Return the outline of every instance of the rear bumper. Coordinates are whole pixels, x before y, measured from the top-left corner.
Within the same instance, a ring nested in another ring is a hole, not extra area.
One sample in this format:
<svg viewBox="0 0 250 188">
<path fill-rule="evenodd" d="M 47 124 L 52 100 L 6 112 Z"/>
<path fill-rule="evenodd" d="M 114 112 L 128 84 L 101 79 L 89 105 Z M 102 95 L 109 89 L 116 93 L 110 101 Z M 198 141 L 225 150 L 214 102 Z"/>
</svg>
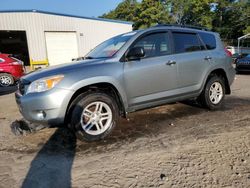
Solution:
<svg viewBox="0 0 250 188">
<path fill-rule="evenodd" d="M 73 91 L 64 89 L 54 88 L 52 90 L 44 92 L 38 93 L 31 93 L 26 95 L 22 95 L 18 92 L 17 91 L 15 95 L 17 104 L 21 113 L 25 119 L 31 122 L 42 124 L 48 127 L 56 126 L 60 126 L 63 125 L 65 118 L 67 107 L 71 98 L 73 94 Z"/>
</svg>

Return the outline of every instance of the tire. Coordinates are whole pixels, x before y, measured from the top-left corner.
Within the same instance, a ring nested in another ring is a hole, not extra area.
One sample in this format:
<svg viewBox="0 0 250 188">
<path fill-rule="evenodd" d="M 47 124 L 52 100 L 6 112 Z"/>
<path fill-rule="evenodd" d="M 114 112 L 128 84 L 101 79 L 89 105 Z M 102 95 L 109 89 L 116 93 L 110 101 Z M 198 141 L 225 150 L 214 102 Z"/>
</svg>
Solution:
<svg viewBox="0 0 250 188">
<path fill-rule="evenodd" d="M 107 94 L 102 92 L 92 92 L 94 91 L 82 94 L 77 98 L 72 106 L 71 116 L 70 121 L 70 126 L 75 133 L 78 139 L 86 141 L 94 141 L 102 139 L 106 137 L 113 129 L 116 126 L 119 114 L 117 113 L 119 112 L 117 104 L 113 98 Z"/>
<path fill-rule="evenodd" d="M 10 74 L 4 73 L 0 73 L 0 86 L 2 87 L 6 87 L 10 86 L 14 84 L 14 79 Z"/>
<path fill-rule="evenodd" d="M 202 106 L 211 110 L 215 110 L 219 109 L 222 105 L 224 100 L 225 94 L 225 82 L 223 78 L 216 75 L 212 75 L 208 80 L 201 94 L 198 99 L 198 101 Z"/>
</svg>

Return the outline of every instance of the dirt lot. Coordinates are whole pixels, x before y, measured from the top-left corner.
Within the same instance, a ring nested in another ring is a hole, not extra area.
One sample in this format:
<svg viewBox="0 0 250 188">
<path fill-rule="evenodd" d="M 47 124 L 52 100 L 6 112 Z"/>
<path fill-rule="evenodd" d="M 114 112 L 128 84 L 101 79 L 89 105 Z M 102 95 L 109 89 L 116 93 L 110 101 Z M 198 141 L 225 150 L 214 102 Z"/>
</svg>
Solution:
<svg viewBox="0 0 250 188">
<path fill-rule="evenodd" d="M 226 97 L 225 104 L 221 110 L 213 112 L 203 109 L 178 103 L 131 114 L 128 121 L 122 120 L 120 125 L 110 137 L 100 142 L 92 143 L 80 142 L 65 129 L 45 129 L 38 132 L 24 136 L 15 136 L 11 133 L 10 124 L 15 120 L 21 118 L 14 100 L 14 94 L 0 96 L 0 187 L 101 187 L 250 187 L 250 75 L 238 75 L 233 85 L 232 95 Z"/>
</svg>

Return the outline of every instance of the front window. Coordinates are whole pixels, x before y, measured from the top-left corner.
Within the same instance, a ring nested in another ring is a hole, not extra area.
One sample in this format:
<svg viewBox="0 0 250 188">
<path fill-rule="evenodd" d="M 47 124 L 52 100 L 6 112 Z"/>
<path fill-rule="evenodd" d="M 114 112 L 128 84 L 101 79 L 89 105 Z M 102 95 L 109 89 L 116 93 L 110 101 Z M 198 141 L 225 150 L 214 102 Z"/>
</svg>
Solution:
<svg viewBox="0 0 250 188">
<path fill-rule="evenodd" d="M 171 53 L 169 45 L 169 41 L 168 34 L 167 32 L 158 32 L 156 33 L 152 33 L 143 37 L 132 46 L 135 47 L 141 47 L 143 48 L 145 52 L 145 57 L 143 58 L 148 58 L 152 57 L 161 56 L 167 55 Z"/>
<path fill-rule="evenodd" d="M 89 59 L 108 58 L 113 57 L 122 47 L 132 36 L 136 34 L 136 32 L 130 32 L 125 34 L 119 35 L 117 36 L 107 40 L 99 45 L 87 54 L 85 58 L 88 59 Z"/>
</svg>

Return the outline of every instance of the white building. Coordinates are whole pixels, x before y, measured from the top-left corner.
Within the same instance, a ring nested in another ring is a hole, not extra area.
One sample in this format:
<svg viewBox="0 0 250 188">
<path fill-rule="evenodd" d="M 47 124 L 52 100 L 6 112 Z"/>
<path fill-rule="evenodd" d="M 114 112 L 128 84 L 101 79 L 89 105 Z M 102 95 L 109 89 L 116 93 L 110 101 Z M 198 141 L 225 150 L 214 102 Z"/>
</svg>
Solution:
<svg viewBox="0 0 250 188">
<path fill-rule="evenodd" d="M 0 11 L 0 52 L 14 54 L 24 61 L 27 66 L 31 61 L 35 62 L 40 61 L 48 61 L 50 65 L 54 65 L 71 61 L 73 58 L 82 57 L 97 45 L 103 41 L 113 36 L 123 33 L 128 32 L 132 30 L 132 23 L 128 22 L 111 20 L 105 19 L 84 17 L 47 12 L 35 10 L 29 10 L 25 11 Z"/>
</svg>

